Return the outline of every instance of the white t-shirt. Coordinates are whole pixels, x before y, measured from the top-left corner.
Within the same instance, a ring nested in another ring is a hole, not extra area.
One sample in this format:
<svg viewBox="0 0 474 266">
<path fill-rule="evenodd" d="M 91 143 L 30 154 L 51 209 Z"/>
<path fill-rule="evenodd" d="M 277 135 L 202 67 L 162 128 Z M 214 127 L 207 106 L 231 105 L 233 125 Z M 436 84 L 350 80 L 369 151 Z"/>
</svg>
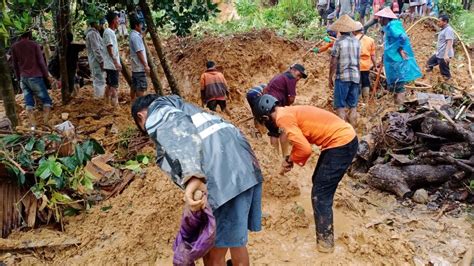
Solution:
<svg viewBox="0 0 474 266">
<path fill-rule="evenodd" d="M 103 35 L 104 55 L 104 69 L 115 70 L 116 70 L 114 63 L 115 59 L 120 64 L 119 52 L 117 39 L 115 33 L 112 29 L 108 28 L 104 31 Z M 109 55 L 107 47 L 110 45 L 112 45 L 112 48 L 113 58 Z"/>
<path fill-rule="evenodd" d="M 142 72 L 146 71 L 144 66 L 139 59 L 137 52 L 143 51 L 145 60 L 146 62 L 147 60 L 144 43 L 141 34 L 134 30 L 131 31 L 129 44 L 130 42 L 130 53 L 132 64 L 132 72 Z"/>
</svg>

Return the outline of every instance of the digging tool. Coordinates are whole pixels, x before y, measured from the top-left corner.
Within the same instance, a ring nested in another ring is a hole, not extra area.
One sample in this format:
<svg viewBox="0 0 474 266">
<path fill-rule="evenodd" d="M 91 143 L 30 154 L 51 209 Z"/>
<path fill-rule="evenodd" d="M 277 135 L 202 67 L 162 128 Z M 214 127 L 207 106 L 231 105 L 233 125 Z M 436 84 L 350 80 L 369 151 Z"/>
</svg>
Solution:
<svg viewBox="0 0 474 266">
<path fill-rule="evenodd" d="M 381 65 L 380 66 L 377 72 L 376 79 L 372 88 L 372 90 L 371 94 L 369 98 L 369 101 L 370 103 L 375 102 L 376 91 L 379 85 L 380 81 L 381 74 L 383 69 L 383 57 L 382 59 L 379 65 Z"/>
<path fill-rule="evenodd" d="M 327 42 L 328 41 L 324 39 L 319 41 L 316 44 L 310 48 L 303 56 L 304 59 L 308 54 L 314 50 L 314 48 L 318 47 L 321 43 L 325 41 Z M 334 37 L 328 37 L 329 39 L 333 41 L 336 40 Z"/>
</svg>

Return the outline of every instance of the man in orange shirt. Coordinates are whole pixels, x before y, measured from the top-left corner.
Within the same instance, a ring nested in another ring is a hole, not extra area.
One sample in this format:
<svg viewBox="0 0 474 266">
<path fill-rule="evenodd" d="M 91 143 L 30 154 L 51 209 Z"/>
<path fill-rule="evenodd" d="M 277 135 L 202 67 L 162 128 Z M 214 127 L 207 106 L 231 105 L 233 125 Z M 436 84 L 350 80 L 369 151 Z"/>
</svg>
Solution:
<svg viewBox="0 0 474 266">
<path fill-rule="evenodd" d="M 216 111 L 217 105 L 219 105 L 221 109 L 225 113 L 230 116 L 231 115 L 227 108 L 226 103 L 226 97 L 229 97 L 229 91 L 228 86 L 226 80 L 224 76 L 221 72 L 216 69 L 216 65 L 214 61 L 208 61 L 206 64 L 207 69 L 201 76 L 200 80 L 201 92 L 201 96 L 202 104 L 207 106 L 211 111 Z"/>
<path fill-rule="evenodd" d="M 365 100 L 367 100 L 369 95 L 370 89 L 370 78 L 369 80 L 370 69 L 376 65 L 376 61 L 375 57 L 376 47 L 374 39 L 364 34 L 363 30 L 363 26 L 360 22 L 356 22 L 359 28 L 360 29 L 352 33 L 360 42 L 360 82 L 362 90 L 362 95 Z"/>
<path fill-rule="evenodd" d="M 333 217 L 332 205 L 335 192 L 338 185 L 351 163 L 357 151 L 358 141 L 356 134 L 352 126 L 331 112 L 312 106 L 292 106 L 282 107 L 278 105 L 277 99 L 270 95 L 263 95 L 259 100 L 257 111 L 259 116 L 263 119 L 271 119 L 281 129 L 293 146 L 290 155 L 286 157 L 282 164 L 283 172 L 289 172 L 295 163 L 303 167 L 312 153 L 311 143 L 320 146 L 322 151 L 319 157 L 318 162 L 312 177 L 313 186 L 311 194 L 314 216 L 316 225 L 317 247 L 320 252 L 333 252 L 334 248 Z"/>
</svg>

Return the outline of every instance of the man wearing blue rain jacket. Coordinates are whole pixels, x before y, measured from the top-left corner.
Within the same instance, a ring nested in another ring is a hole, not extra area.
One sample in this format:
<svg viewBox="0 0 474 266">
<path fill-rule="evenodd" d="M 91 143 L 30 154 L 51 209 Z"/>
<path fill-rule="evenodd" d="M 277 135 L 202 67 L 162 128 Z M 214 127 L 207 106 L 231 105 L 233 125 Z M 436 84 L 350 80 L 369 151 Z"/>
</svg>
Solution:
<svg viewBox="0 0 474 266">
<path fill-rule="evenodd" d="M 192 211 L 202 209 L 208 203 L 211 208 L 216 219 L 216 239 L 215 246 L 204 258 L 204 264 L 209 265 L 224 265 L 226 252 L 229 248 L 233 265 L 249 265 L 249 259 L 246 247 L 248 231 L 261 231 L 261 198 L 263 177 L 258 162 L 249 144 L 238 128 L 218 116 L 207 113 L 195 105 L 187 103 L 177 96 L 168 96 L 146 95 L 135 100 L 132 107 L 132 115 L 139 129 L 148 135 L 155 143 L 157 151 L 157 163 L 162 170 L 169 174 L 173 182 L 185 191 L 185 201 Z M 206 196 L 201 200 L 195 201 L 192 196 L 196 190 L 204 191 Z"/>
<path fill-rule="evenodd" d="M 408 36 L 403 28 L 402 23 L 388 6 L 375 14 L 375 15 L 379 17 L 379 23 L 383 26 L 384 38 L 384 51 L 383 60 L 388 86 L 390 91 L 395 93 L 395 104 L 403 104 L 404 101 L 405 91 L 404 85 L 408 82 L 412 81 L 422 76 L 420 69 L 417 64 Z"/>
</svg>

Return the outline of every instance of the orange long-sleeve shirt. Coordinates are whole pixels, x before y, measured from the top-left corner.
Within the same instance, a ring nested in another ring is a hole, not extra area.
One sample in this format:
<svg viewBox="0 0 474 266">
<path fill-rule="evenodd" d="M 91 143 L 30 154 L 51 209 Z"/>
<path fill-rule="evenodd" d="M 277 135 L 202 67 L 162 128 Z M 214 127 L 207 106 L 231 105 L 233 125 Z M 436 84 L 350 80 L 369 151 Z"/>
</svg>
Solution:
<svg viewBox="0 0 474 266">
<path fill-rule="evenodd" d="M 298 165 L 303 166 L 311 155 L 312 152 L 311 143 L 321 147 L 321 150 L 343 146 L 353 140 L 356 135 L 356 133 L 352 126 L 331 112 L 316 107 L 304 105 L 306 106 L 291 106 L 278 108 L 276 112 L 276 123 L 279 128 L 283 129 L 293 146 L 291 152 L 290 159 Z"/>
</svg>

